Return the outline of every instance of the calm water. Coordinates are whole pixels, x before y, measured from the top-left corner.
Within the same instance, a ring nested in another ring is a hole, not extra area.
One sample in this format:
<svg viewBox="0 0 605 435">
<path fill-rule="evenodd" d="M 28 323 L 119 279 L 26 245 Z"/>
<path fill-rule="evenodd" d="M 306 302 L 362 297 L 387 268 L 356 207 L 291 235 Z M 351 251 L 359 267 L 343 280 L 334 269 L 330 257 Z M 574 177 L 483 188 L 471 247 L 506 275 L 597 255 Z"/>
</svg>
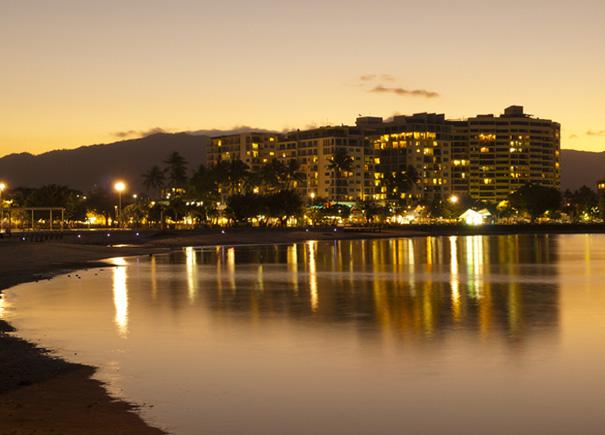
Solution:
<svg viewBox="0 0 605 435">
<path fill-rule="evenodd" d="M 22 285 L 6 293 L 0 303 L 0 315 L 17 326 L 20 335 L 51 348 L 67 359 L 101 367 L 97 378 L 107 382 L 113 394 L 143 405 L 144 418 L 178 434 L 605 434 L 605 235 L 425 238 L 368 241 L 311 242 L 292 245 L 187 249 L 175 254 L 133 259 L 114 259 L 115 267 L 62 276 L 47 282 Z"/>
</svg>

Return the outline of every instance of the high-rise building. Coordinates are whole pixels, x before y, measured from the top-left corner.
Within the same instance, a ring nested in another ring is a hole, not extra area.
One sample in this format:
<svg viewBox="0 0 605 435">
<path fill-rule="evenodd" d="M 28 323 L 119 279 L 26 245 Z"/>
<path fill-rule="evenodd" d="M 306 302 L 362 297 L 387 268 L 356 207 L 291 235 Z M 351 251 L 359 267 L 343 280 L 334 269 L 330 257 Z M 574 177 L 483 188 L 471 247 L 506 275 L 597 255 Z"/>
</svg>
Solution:
<svg viewBox="0 0 605 435">
<path fill-rule="evenodd" d="M 275 145 L 278 138 L 277 134 L 261 132 L 250 132 L 229 135 L 213 138 L 210 146 L 208 149 L 208 166 L 214 166 L 221 161 L 230 160 L 242 160 L 250 169 L 255 171 L 272 159 L 275 155 Z"/>
<path fill-rule="evenodd" d="M 208 163 L 213 166 L 222 160 L 240 159 L 254 172 L 274 158 L 286 163 L 295 158 L 305 179 L 297 184 L 297 188 L 304 197 L 313 196 L 325 198 L 332 201 L 383 200 L 413 196 L 429 201 L 443 199 L 452 194 L 463 194 L 484 202 L 499 203 L 524 184 L 531 183 L 559 189 L 560 124 L 525 114 L 522 106 L 510 106 L 500 115 L 480 115 L 463 120 L 447 120 L 443 114 L 420 113 L 409 116 L 396 116 L 386 121 L 378 117 L 358 117 L 355 126 L 324 127 L 282 134 L 260 133 L 244 133 L 214 138 L 208 152 Z M 393 188 L 393 183 L 387 182 L 403 172 L 414 175 L 413 187 L 402 191 Z M 344 171 L 334 168 L 333 158 L 342 152 L 352 159 L 350 169 Z"/>
<path fill-rule="evenodd" d="M 451 192 L 450 178 L 451 128 L 443 114 L 431 114 L 423 113 L 410 116 L 395 116 L 391 121 L 385 122 L 379 128 L 375 129 L 369 138 L 374 152 L 374 169 L 376 190 L 372 198 L 382 200 L 390 196 L 388 191 L 391 187 L 384 181 L 390 176 L 394 176 L 398 173 L 414 173 L 416 178 L 414 188 L 407 192 L 397 192 L 402 199 L 407 195 L 418 195 L 428 200 L 440 198 Z"/>
<path fill-rule="evenodd" d="M 299 184 L 299 192 L 305 197 L 311 196 L 336 201 L 355 201 L 364 198 L 364 182 L 368 174 L 364 170 L 366 147 L 362 129 L 357 127 L 342 126 L 340 127 L 325 127 L 302 131 L 294 131 L 283 135 L 279 140 L 276 147 L 276 155 L 285 162 L 295 158 L 300 164 L 300 170 L 305 176 L 305 180 Z M 342 171 L 332 166 L 333 159 L 339 152 L 347 155 L 351 160 L 350 169 Z"/>
<path fill-rule="evenodd" d="M 602 219 L 605 219 L 605 179 L 604 179 L 597 182 L 597 190 L 599 201 L 599 208 L 600 214 Z"/>
<path fill-rule="evenodd" d="M 501 116 L 481 115 L 459 122 L 453 122 L 453 134 L 455 138 L 453 147 L 454 191 L 461 191 L 466 188 L 471 197 L 477 200 L 488 202 L 498 202 L 504 200 L 513 192 L 529 182 L 555 188 L 560 188 L 559 161 L 560 157 L 560 125 L 549 120 L 541 119 L 525 114 L 522 106 L 509 106 Z"/>
</svg>

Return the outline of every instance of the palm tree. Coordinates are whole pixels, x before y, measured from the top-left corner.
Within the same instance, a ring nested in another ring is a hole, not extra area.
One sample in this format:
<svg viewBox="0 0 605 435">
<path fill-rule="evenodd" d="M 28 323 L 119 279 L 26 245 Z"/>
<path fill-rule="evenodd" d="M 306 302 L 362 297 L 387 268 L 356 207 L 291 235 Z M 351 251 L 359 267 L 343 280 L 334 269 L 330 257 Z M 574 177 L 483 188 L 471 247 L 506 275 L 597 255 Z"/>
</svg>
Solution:
<svg viewBox="0 0 605 435">
<path fill-rule="evenodd" d="M 228 165 L 227 178 L 229 182 L 230 186 L 231 194 L 239 193 L 241 190 L 241 188 L 249 174 L 249 168 L 242 160 L 236 159 L 238 160 L 231 160 Z"/>
<path fill-rule="evenodd" d="M 164 163 L 169 166 L 167 169 L 168 173 L 168 177 L 171 184 L 170 188 L 171 187 L 176 188 L 183 188 L 187 181 L 187 162 L 185 158 L 176 151 L 171 153 L 167 159 Z"/>
<path fill-rule="evenodd" d="M 274 158 L 262 167 L 261 168 L 258 174 L 259 183 L 262 184 L 267 191 L 272 192 L 281 188 L 283 184 L 287 171 L 287 167 L 278 160 Z"/>
<path fill-rule="evenodd" d="M 165 185 L 166 178 L 165 173 L 159 166 L 155 165 L 142 175 L 143 179 L 143 185 L 148 193 L 151 192 L 156 192 L 161 197 L 161 192 Z"/>
<path fill-rule="evenodd" d="M 408 194 L 414 190 L 417 186 L 419 181 L 419 177 L 415 168 L 411 165 L 404 169 L 403 167 L 394 172 L 386 174 L 383 182 L 387 188 L 387 198 L 395 202 L 400 202 L 402 194 Z"/>
<path fill-rule="evenodd" d="M 306 174 L 300 171 L 300 162 L 295 159 L 291 159 L 288 163 L 285 174 L 285 185 L 287 190 L 293 189 L 300 183 L 304 182 L 306 178 Z"/>
<path fill-rule="evenodd" d="M 342 148 L 338 148 L 332 158 L 328 168 L 333 171 L 334 191 L 333 193 L 337 204 L 339 199 L 338 191 L 337 187 L 338 183 L 344 174 L 350 172 L 353 167 L 353 163 L 354 159 L 348 155 L 346 149 Z"/>
</svg>

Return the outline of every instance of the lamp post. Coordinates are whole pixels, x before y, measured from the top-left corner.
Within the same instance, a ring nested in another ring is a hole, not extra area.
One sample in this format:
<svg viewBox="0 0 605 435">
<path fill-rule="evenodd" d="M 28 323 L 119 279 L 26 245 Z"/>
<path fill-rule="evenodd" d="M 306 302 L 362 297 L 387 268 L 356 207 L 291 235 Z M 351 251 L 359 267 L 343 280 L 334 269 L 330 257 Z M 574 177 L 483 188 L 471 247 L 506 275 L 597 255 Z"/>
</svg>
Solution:
<svg viewBox="0 0 605 435">
<path fill-rule="evenodd" d="M 118 209 L 117 211 L 118 225 L 121 229 L 122 225 L 122 192 L 126 190 L 126 185 L 123 181 L 119 181 L 114 184 L 114 188 L 115 190 L 118 194 Z"/>
<path fill-rule="evenodd" d="M 5 183 L 4 182 L 0 182 L 0 232 L 2 232 L 3 228 L 4 211 L 3 202 L 3 192 L 6 188 L 7 187 Z"/>
</svg>

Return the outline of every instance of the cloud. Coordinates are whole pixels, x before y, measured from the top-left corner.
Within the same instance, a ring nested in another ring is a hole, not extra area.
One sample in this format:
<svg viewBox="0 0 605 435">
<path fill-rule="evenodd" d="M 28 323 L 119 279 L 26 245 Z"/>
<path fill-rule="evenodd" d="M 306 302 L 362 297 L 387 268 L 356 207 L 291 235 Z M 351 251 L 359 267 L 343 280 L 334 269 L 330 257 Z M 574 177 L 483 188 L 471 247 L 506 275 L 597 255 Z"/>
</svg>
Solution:
<svg viewBox="0 0 605 435">
<path fill-rule="evenodd" d="M 274 133 L 280 133 L 275 131 L 261 128 L 256 128 L 248 126 L 235 126 L 230 129 L 208 129 L 204 130 L 188 131 L 187 133 L 195 135 L 200 135 L 214 137 L 236 134 L 247 133 L 251 132 Z"/>
<path fill-rule="evenodd" d="M 379 80 L 380 81 L 386 81 L 390 82 L 395 81 L 395 77 L 393 75 L 387 74 L 366 74 L 359 77 L 360 81 L 364 82 L 375 81 Z"/>
<path fill-rule="evenodd" d="M 143 131 L 139 130 L 131 130 L 121 131 L 113 133 L 113 136 L 120 138 L 130 138 L 137 137 L 135 138 L 145 137 L 156 134 L 164 133 L 168 133 L 168 131 L 159 127 L 155 127 L 148 130 Z"/>
<path fill-rule="evenodd" d="M 600 130 L 596 131 L 590 130 L 586 132 L 586 135 L 590 136 L 605 137 L 605 130 Z"/>
<path fill-rule="evenodd" d="M 399 96 L 410 97 L 436 98 L 440 96 L 438 92 L 421 89 L 407 89 L 399 87 L 386 87 L 382 85 L 378 85 L 373 88 L 368 92 L 377 93 L 391 93 Z"/>
<path fill-rule="evenodd" d="M 578 135 L 576 134 L 571 134 L 569 137 L 569 139 L 577 139 L 578 137 Z"/>
</svg>

